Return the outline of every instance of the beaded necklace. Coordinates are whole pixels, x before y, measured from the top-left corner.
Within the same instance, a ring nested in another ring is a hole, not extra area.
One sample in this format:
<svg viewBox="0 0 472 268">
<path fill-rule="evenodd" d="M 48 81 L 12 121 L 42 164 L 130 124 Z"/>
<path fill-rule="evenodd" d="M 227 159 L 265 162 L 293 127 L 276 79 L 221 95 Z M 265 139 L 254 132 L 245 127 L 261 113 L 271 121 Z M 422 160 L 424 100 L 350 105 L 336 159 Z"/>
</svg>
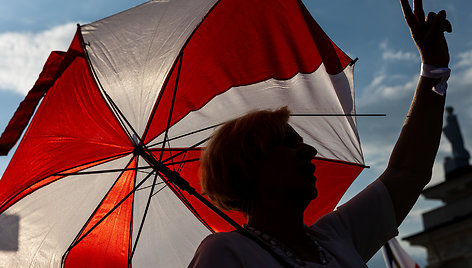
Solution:
<svg viewBox="0 0 472 268">
<path fill-rule="evenodd" d="M 252 234 L 267 244 L 274 249 L 279 253 L 283 253 L 286 257 L 290 259 L 296 263 L 300 266 L 305 267 L 309 264 L 305 261 L 296 255 L 291 249 L 287 247 L 282 243 L 269 235 L 251 226 L 245 225 L 244 224 L 244 228 Z M 306 233 L 315 246 L 321 263 L 320 264 L 324 267 L 327 265 L 328 261 L 326 254 L 321 246 L 314 236 L 308 230 Z"/>
</svg>

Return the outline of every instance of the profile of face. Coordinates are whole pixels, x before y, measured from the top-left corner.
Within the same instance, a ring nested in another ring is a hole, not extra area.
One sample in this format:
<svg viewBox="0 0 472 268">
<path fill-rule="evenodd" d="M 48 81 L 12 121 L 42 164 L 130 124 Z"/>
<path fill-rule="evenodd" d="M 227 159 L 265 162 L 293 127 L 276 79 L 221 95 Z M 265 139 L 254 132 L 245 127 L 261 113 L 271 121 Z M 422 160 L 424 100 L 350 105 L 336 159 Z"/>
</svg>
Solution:
<svg viewBox="0 0 472 268">
<path fill-rule="evenodd" d="M 262 161 L 257 180 L 257 188 L 258 196 L 265 198 L 271 198 L 286 199 L 287 202 L 291 202 L 298 206 L 307 206 L 317 195 L 315 171 L 315 166 L 312 161 L 317 152 L 315 148 L 303 142 L 302 138 L 291 126 L 287 124 L 284 140 L 273 148 L 268 156 Z"/>
</svg>

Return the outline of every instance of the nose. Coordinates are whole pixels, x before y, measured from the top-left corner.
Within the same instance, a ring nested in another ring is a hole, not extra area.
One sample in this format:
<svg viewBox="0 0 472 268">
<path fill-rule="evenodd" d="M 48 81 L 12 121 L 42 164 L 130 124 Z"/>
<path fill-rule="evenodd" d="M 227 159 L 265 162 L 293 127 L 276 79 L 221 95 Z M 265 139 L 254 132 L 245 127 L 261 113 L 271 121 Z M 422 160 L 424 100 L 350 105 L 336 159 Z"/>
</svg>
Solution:
<svg viewBox="0 0 472 268">
<path fill-rule="evenodd" d="M 310 158 L 310 159 L 315 157 L 317 155 L 318 151 L 312 146 L 308 144 L 304 143 L 302 143 L 302 150 L 301 150 L 303 155 Z"/>
</svg>

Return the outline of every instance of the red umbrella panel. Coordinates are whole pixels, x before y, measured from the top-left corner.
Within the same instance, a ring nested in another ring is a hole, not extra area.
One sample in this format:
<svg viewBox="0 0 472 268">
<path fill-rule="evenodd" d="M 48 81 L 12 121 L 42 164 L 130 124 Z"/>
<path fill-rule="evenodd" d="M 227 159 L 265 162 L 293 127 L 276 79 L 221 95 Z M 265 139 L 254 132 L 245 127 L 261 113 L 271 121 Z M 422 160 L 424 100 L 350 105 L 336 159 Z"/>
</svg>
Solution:
<svg viewBox="0 0 472 268">
<path fill-rule="evenodd" d="M 175 171 L 194 188 L 200 192 L 198 175 L 199 157 L 207 139 L 221 123 L 257 109 L 276 109 L 286 105 L 293 114 L 289 122 L 304 139 L 318 150 L 316 175 L 319 195 L 308 207 L 305 219 L 309 225 L 334 208 L 347 188 L 362 170 L 364 166 L 355 117 L 354 94 L 352 60 L 330 40 L 299 0 L 192 0 L 151 1 L 113 16 L 79 27 L 67 53 L 53 53 L 35 85 L 19 108 L 0 140 L 2 148 L 8 150 L 20 135 L 36 104 L 41 101 L 0 183 L 0 262 L 10 267 L 36 266 L 47 267 L 151 267 L 182 267 L 187 265 L 200 241 L 211 232 L 227 231 L 235 229 L 197 199 L 181 189 L 167 175 Z M 240 225 L 245 221 L 243 214 L 226 213 Z"/>
</svg>

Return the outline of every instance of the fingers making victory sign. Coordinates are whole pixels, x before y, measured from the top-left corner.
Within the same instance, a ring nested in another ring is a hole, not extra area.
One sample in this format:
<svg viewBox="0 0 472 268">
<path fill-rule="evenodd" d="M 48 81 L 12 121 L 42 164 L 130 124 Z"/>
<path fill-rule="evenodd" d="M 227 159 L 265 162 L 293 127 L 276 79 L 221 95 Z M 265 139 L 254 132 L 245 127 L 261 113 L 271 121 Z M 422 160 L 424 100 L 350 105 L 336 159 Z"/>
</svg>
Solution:
<svg viewBox="0 0 472 268">
<path fill-rule="evenodd" d="M 433 65 L 439 67 L 447 67 L 449 62 L 449 56 L 447 44 L 444 35 L 444 31 L 448 32 L 452 32 L 452 27 L 450 23 L 446 18 L 446 12 L 443 10 L 437 13 L 431 12 L 426 17 L 423 9 L 422 0 L 413 0 L 413 11 L 411 8 L 408 0 L 400 0 L 402 7 L 404 16 L 409 27 L 413 38 L 420 53 L 421 57 L 423 63 Z"/>
</svg>

